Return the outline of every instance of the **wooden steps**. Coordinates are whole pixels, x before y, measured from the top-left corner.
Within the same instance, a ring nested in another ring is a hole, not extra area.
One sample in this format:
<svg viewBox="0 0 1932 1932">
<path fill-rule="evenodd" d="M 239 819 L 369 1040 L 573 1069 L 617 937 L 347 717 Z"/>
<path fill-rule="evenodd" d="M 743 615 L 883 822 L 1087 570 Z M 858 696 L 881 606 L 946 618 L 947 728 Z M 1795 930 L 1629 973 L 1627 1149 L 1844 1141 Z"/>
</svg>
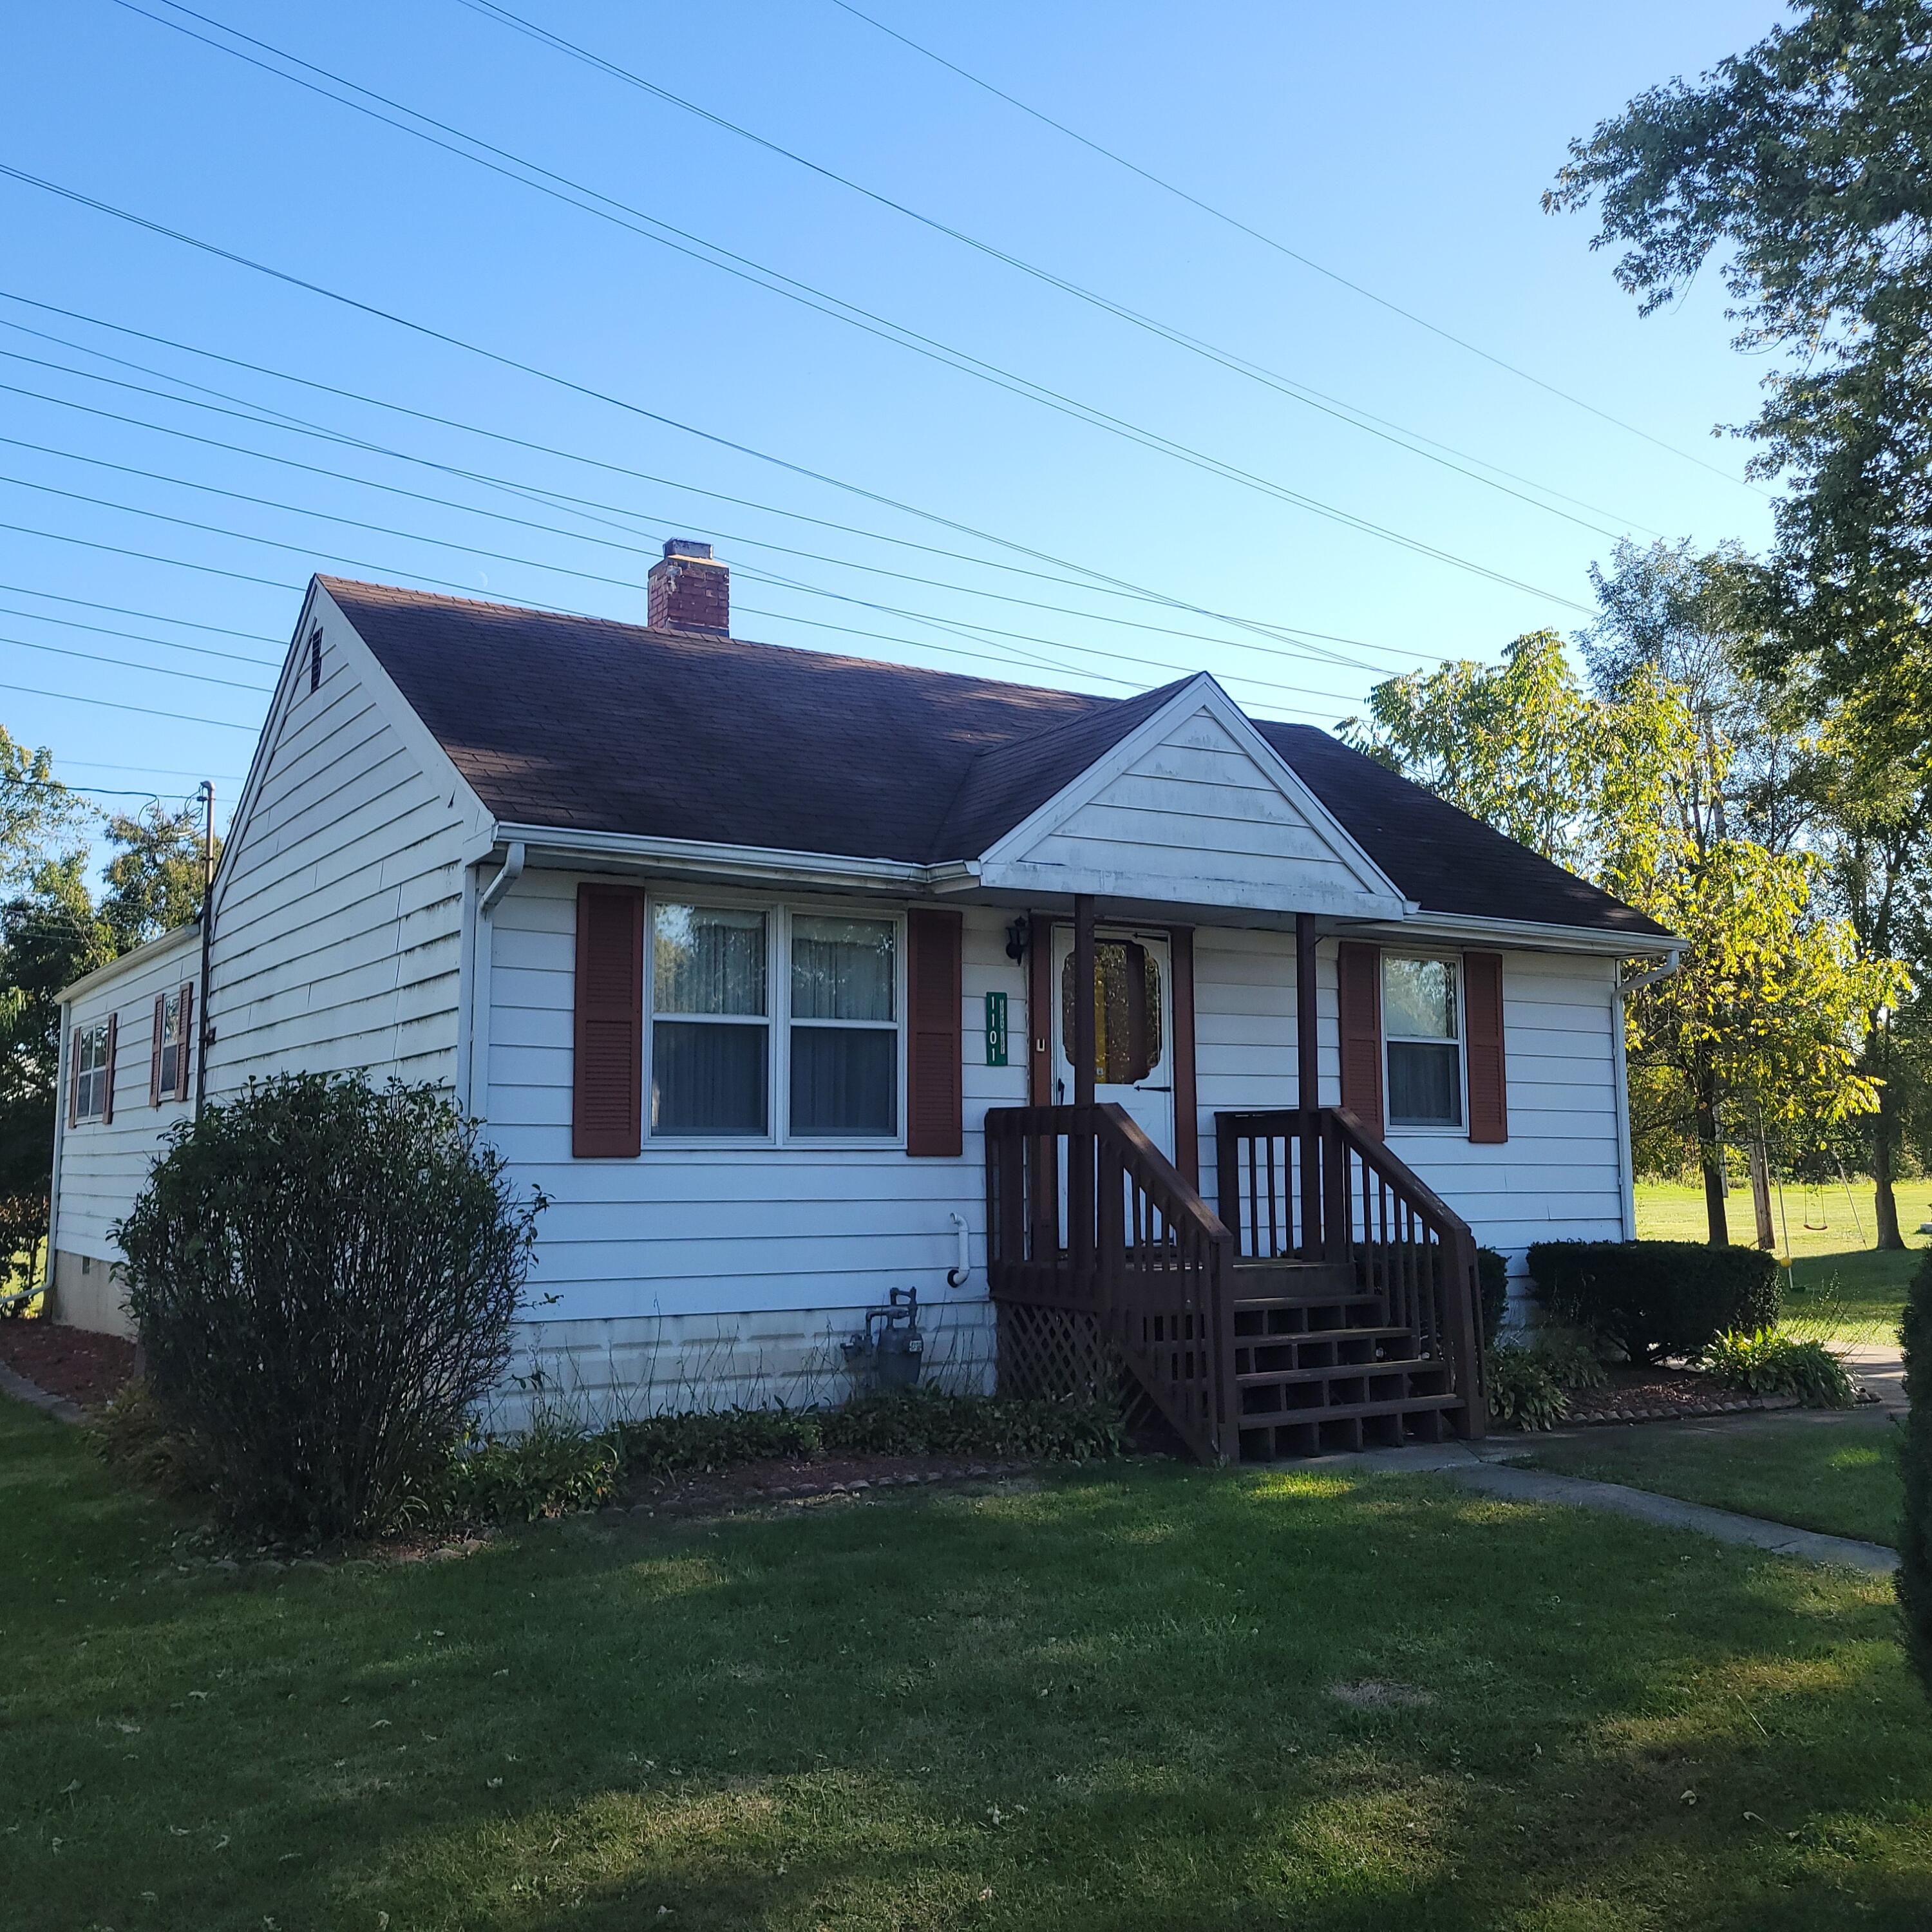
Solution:
<svg viewBox="0 0 1932 1932">
<path fill-rule="evenodd" d="M 1227 1453 L 1242 1462 L 1272 1461 L 1331 1452 L 1442 1441 L 1455 1432 L 1453 1418 L 1462 1407 L 1445 1361 L 1422 1355 L 1413 1330 L 1389 1322 L 1382 1298 L 1358 1292 L 1352 1269 L 1328 1264 L 1273 1260 L 1236 1265 L 1232 1301 L 1235 1414 Z"/>
</svg>

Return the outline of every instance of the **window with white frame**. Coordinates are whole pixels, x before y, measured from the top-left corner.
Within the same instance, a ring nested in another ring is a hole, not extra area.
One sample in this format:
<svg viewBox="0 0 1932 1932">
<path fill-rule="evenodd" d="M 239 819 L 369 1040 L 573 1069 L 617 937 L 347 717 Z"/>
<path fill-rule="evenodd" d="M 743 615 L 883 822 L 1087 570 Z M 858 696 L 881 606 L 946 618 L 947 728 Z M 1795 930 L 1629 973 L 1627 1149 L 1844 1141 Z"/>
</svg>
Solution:
<svg viewBox="0 0 1932 1932">
<path fill-rule="evenodd" d="M 657 1139 L 891 1140 L 899 1133 L 902 1064 L 899 927 L 897 919 L 658 902 L 652 907 L 649 1132 Z"/>
<path fill-rule="evenodd" d="M 799 915 L 790 919 L 789 1096 L 790 1133 L 795 1138 L 891 1137 L 898 1131 L 898 1048 L 896 921 L 888 920 Z"/>
<path fill-rule="evenodd" d="M 1386 1070 L 1387 1119 L 1390 1126 L 1460 1127 L 1464 1120 L 1463 1051 L 1458 965 L 1454 959 L 1384 955 L 1382 1006 Z"/>
<path fill-rule="evenodd" d="M 74 1117 L 76 1121 L 98 1120 L 105 1116 L 111 1070 L 109 1053 L 109 1024 L 105 1020 L 76 1028 L 74 1035 Z"/>
<path fill-rule="evenodd" d="M 659 902 L 652 921 L 650 1121 L 652 1134 L 668 1137 L 763 1137 L 770 1132 L 770 1021 L 768 1010 L 767 916 L 761 911 Z"/>
<path fill-rule="evenodd" d="M 185 1051 L 185 1022 L 189 994 L 184 986 L 157 999 L 157 1055 L 154 1096 L 157 1103 L 173 1100 L 183 1090 L 183 1056 Z"/>
</svg>

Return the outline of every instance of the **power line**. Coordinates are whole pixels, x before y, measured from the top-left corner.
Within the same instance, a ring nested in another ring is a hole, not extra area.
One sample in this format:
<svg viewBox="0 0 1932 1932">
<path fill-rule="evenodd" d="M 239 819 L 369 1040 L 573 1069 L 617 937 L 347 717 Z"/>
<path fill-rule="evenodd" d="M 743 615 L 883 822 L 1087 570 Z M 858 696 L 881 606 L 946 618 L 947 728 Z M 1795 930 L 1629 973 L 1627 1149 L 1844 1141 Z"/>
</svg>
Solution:
<svg viewBox="0 0 1932 1932">
<path fill-rule="evenodd" d="M 490 161 L 350 100 L 200 34 L 177 22 L 149 13 L 132 0 L 115 0 L 118 5 L 263 70 L 441 148 L 634 233 L 644 233 L 646 238 L 793 299 L 880 338 L 931 357 L 999 388 L 1210 474 L 1270 496 L 1313 514 L 1506 587 L 1565 602 L 1560 596 L 1424 539 L 1410 535 L 1135 423 L 915 331 L 740 256 L 679 229 L 669 231 L 756 272 L 750 275 L 667 239 L 664 235 L 637 228 L 635 222 L 648 224 L 650 230 L 668 229 L 670 225 L 598 191 L 551 171 L 364 88 L 215 22 L 222 31 L 325 76 L 339 86 L 347 87 L 482 148 L 569 188 L 570 195 Z M 1584 520 L 1438 458 L 1402 442 L 1402 446 L 1473 480 L 1602 536 L 1614 538 L 1621 532 Z M 1255 365 L 1240 364 L 1238 370 L 1306 403 L 1310 399 L 1288 380 Z M 1230 368 L 1238 365 L 1225 353 L 1210 348 L 1202 351 Z M 608 206 L 596 208 L 573 197 L 586 194 Z M 1174 340 L 1192 341 L 1150 324 Z M 614 208 L 631 220 L 623 220 L 609 212 Z M 182 8 L 193 19 L 207 19 Z"/>
<path fill-rule="evenodd" d="M 449 538 L 432 536 L 296 506 L 214 485 L 200 484 L 95 458 L 72 455 L 72 460 L 296 514 L 338 523 L 376 534 L 457 550 L 486 560 L 584 578 L 588 580 L 636 591 L 646 590 L 644 584 L 489 550 Z M 472 586 L 458 584 L 428 574 L 329 553 L 318 553 L 313 544 L 298 544 L 256 535 L 14 476 L 0 476 L 0 482 L 97 507 L 146 518 L 200 532 L 258 544 L 308 557 L 319 554 L 330 555 L 356 568 L 375 571 L 386 575 L 401 575 L 436 586 L 473 595 Z M 802 617 L 794 614 L 740 605 L 748 614 L 837 631 L 946 655 L 996 657 L 1007 662 L 1026 664 L 1064 676 L 1075 668 L 1041 658 L 1034 653 L 990 650 L 982 646 L 979 653 L 964 653 L 923 640 L 914 640 Z M 1189 674 L 1193 668 L 1147 659 L 1022 633 L 1001 632 L 990 634 L 1048 648 L 1066 650 Z M 964 625 L 925 614 L 902 610 L 827 591 L 819 593 L 836 599 L 945 628 L 956 633 L 978 633 L 988 627 Z M 1280 686 L 1242 674 L 1228 673 L 1229 681 L 1299 694 L 1334 698 L 1342 702 L 1350 701 L 1342 694 L 1309 691 L 1304 687 Z M 1081 673 L 1132 689 L 1137 681 L 1100 672 Z M 770 579 L 779 588 L 801 588 L 781 579 Z M 86 543 L 90 540 L 68 538 L 65 541 Z M 16 439 L 0 438 L 0 442 L 16 442 Z M 190 568 L 208 568 L 212 567 L 190 565 Z"/>
<path fill-rule="evenodd" d="M 220 651 L 208 646 L 185 644 L 70 619 L 49 616 L 46 614 L 0 605 L 0 614 L 27 619 L 35 622 L 49 624 L 153 645 L 158 647 L 197 654 L 268 669 L 274 669 L 274 662 L 253 655 Z"/>
<path fill-rule="evenodd" d="M 865 308 L 669 223 L 598 190 L 172 0 L 163 4 L 291 64 L 470 145 L 461 148 L 220 42 L 128 0 L 116 0 L 126 10 L 312 93 L 703 263 L 1034 400 L 1222 476 L 1279 495 L 1286 488 Z M 1621 533 L 1574 516 L 1448 460 L 1454 455 L 1601 516 L 1618 515 L 1320 392 L 1297 380 L 1214 350 L 1210 358 L 1310 407 L 1527 505 L 1610 538 Z M 1298 506 L 1346 521 L 1365 522 L 1321 500 L 1290 492 Z M 1402 543 L 1418 542 L 1368 524 L 1372 532 Z M 512 165 L 506 168 L 468 150 L 472 146 Z M 1652 527 L 1625 517 L 1623 524 L 1656 533 Z M 576 196 L 588 196 L 604 206 L 589 206 Z"/>
<path fill-rule="evenodd" d="M 647 472 L 585 454 L 567 451 L 509 434 L 358 392 L 105 320 L 0 289 L 1 298 L 167 348 L 353 402 L 638 481 L 650 483 L 800 523 L 992 571 L 1088 590 L 1092 594 L 1150 603 L 1268 637 L 1311 640 L 1400 656 L 1415 655 L 1387 645 L 1221 611 L 1137 584 L 932 514 L 829 478 L 820 478 L 921 519 L 954 529 L 984 542 L 1058 566 L 1058 572 L 1035 570 L 1023 565 L 980 556 L 819 517 Z M 156 372 L 99 349 L 88 348 L 80 352 L 150 374 Z M 72 348 L 78 346 L 62 338 L 8 320 L 4 326 Z M 170 375 L 163 379 L 231 400 L 236 399 L 184 378 Z M 796 467 L 754 450 L 744 452 L 784 466 Z M 531 372 L 571 387 L 566 379 L 551 377 L 540 371 Z M 364 447 L 377 447 L 353 437 L 344 439 Z M 403 321 L 403 327 L 419 330 L 422 326 Z M 633 410 L 636 406 L 619 402 L 617 407 Z M 478 350 L 473 352 L 488 358 L 492 352 Z M 267 412 L 280 417 L 281 411 Z"/>
<path fill-rule="evenodd" d="M 1771 493 L 1583 399 L 1365 286 L 1076 130 L 844 0 L 830 0 L 831 4 L 1102 158 L 1358 296 L 1521 380 L 1628 433 L 1762 496 Z"/>
<path fill-rule="evenodd" d="M 107 708 L 172 721 L 256 734 L 261 729 L 257 724 L 242 724 L 159 710 L 147 706 L 10 683 L 0 683 L 0 690 L 100 708 Z"/>
<path fill-rule="evenodd" d="M 652 556 L 651 550 L 637 545 L 616 542 L 612 539 L 580 532 L 562 530 L 552 526 L 479 506 L 466 504 L 355 474 L 300 462 L 297 460 L 211 438 L 168 426 L 151 423 L 115 412 L 98 410 L 88 405 L 2 383 L 0 390 L 26 394 L 66 407 L 226 451 L 319 476 L 398 495 L 440 507 L 506 521 L 518 526 L 572 540 L 604 546 L 634 555 Z M 1273 656 L 1307 656 L 1306 652 L 1289 652 L 1281 647 L 1211 637 L 1202 633 L 1179 631 L 1171 627 L 1144 625 L 1131 620 L 1107 617 L 1036 600 L 1006 597 L 999 593 L 975 591 L 973 587 L 946 583 L 941 580 L 916 577 L 907 573 L 888 572 L 883 574 L 931 587 L 1000 598 L 1000 601 L 1020 604 L 1027 607 L 1074 616 L 1112 626 L 1125 624 L 1133 628 L 1265 653 Z M 243 500 L 306 514 L 328 516 L 330 513 L 308 510 L 298 506 L 272 502 L 268 500 L 143 470 L 85 456 L 68 448 L 52 449 L 19 439 L 0 436 L 0 442 L 10 442 L 22 448 L 125 472 L 146 478 L 216 494 L 238 496 Z M 856 598 L 825 587 L 752 569 L 745 573 L 756 580 L 767 581 L 807 594 L 857 603 L 892 614 L 922 620 L 930 620 L 932 614 L 908 610 L 862 598 Z M 503 479 L 484 477 L 392 449 L 380 449 L 379 446 L 359 445 L 404 461 L 423 464 L 424 466 L 463 476 L 524 496 L 554 496 L 566 506 L 581 503 L 584 500 L 549 492 L 529 490 Z M 1174 664 L 1172 661 L 1155 659 L 1075 644 L 1065 640 L 1040 638 L 1029 634 L 995 632 L 994 634 L 1022 637 L 1028 641 L 1049 644 L 1060 649 L 1088 655 L 1102 656 L 1160 670 L 1186 670 L 1190 667 Z M 1306 686 L 1273 684 L 1246 674 L 1230 672 L 1230 675 L 1267 688 L 1346 700 L 1348 694 Z M 776 548 L 842 567 L 844 560 L 790 550 L 789 547 L 758 545 L 756 539 L 742 539 L 758 547 Z M 338 442 L 347 440 L 330 432 L 302 425 L 296 425 L 301 433 L 316 434 Z M 386 526 L 358 524 L 361 527 L 377 530 L 386 534 L 413 538 L 417 533 L 394 530 Z M 1355 661 L 1348 661 L 1331 653 L 1336 663 L 1350 663 L 1352 668 L 1374 671 L 1377 668 Z M 627 580 L 600 579 L 632 589 L 641 587 Z M 530 566 L 535 562 L 532 559 L 506 558 L 500 560 Z M 283 424 L 266 423 L 260 418 L 244 418 L 265 427 L 288 427 Z M 99 377 L 94 380 L 113 382 L 114 378 Z M 354 522 L 357 520 L 331 518 L 334 520 Z M 598 508 L 616 509 L 616 506 L 596 506 Z M 148 394 L 160 396 L 160 392 L 146 391 Z M 618 510 L 619 514 L 632 515 L 637 514 Z M 421 538 L 424 541 L 442 542 L 438 538 Z M 563 566 L 543 566 L 537 567 L 560 568 Z M 138 386 L 117 383 L 116 386 L 130 387 Z M 212 406 L 197 404 L 194 406 L 208 407 Z M 497 556 L 497 552 L 482 553 Z M 70 371 L 78 375 L 86 372 Z M 225 414 L 238 413 L 224 410 Z M 162 398 L 165 400 L 188 400 Z"/>
<path fill-rule="evenodd" d="M 100 603 L 29 586 L 0 584 L 0 590 L 120 615 L 129 616 L 274 645 L 284 649 L 280 640 L 190 620 Z M 40 621 L 57 622 L 70 621 L 42 617 Z M 13 613 L 37 616 L 40 614 Z"/>
<path fill-rule="evenodd" d="M 0 636 L 0 644 L 96 663 L 151 672 L 155 675 L 248 691 L 267 696 L 273 687 L 144 663 L 139 660 L 75 650 L 12 637 Z"/>
</svg>

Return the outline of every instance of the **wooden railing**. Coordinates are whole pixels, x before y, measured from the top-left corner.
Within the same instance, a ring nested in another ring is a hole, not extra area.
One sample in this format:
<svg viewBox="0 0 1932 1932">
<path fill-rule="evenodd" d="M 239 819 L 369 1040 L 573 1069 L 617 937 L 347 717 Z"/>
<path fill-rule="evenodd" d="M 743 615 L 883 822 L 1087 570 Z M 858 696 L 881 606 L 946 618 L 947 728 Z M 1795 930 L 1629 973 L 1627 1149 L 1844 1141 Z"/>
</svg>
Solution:
<svg viewBox="0 0 1932 1932">
<path fill-rule="evenodd" d="M 1102 1104 L 992 1109 L 986 1115 L 989 1289 L 995 1301 L 1092 1316 L 1174 1429 L 1199 1456 L 1217 1460 L 1232 1440 L 1232 1236 L 1197 1192 L 1120 1106 Z"/>
<path fill-rule="evenodd" d="M 1464 1397 L 1464 1432 L 1480 1436 L 1486 1412 L 1481 1385 L 1475 1243 L 1468 1226 L 1352 1112 L 1339 1108 L 1216 1114 L 1217 1202 L 1241 1258 L 1327 1262 L 1349 1266 L 1359 1292 L 1383 1300 L 1389 1325 L 1412 1329 L 1421 1352 L 1448 1365 L 1453 1390 Z"/>
</svg>

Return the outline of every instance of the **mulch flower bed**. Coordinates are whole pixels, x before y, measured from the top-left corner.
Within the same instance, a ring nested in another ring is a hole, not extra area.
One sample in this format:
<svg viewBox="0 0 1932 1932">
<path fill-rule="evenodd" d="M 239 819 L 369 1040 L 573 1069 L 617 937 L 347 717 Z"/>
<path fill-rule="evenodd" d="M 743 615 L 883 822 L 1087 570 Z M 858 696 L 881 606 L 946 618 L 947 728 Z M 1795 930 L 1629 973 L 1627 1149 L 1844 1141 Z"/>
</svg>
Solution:
<svg viewBox="0 0 1932 1932">
<path fill-rule="evenodd" d="M 49 1394 L 70 1400 L 84 1409 L 98 1410 L 112 1398 L 134 1374 L 134 1345 L 125 1338 L 72 1328 L 41 1318 L 0 1319 L 0 1362 Z"/>
<path fill-rule="evenodd" d="M 600 1512 L 602 1516 L 714 1514 L 740 1507 L 962 1480 L 1011 1477 L 1035 1470 L 1038 1466 L 1025 1461 L 878 1454 L 768 1460 L 711 1471 L 656 1478 L 632 1478 L 621 1501 Z"/>
<path fill-rule="evenodd" d="M 1787 1408 L 1797 1406 L 1797 1398 L 1790 1396 L 1754 1396 L 1724 1384 L 1707 1374 L 1686 1369 L 1648 1367 L 1611 1370 L 1610 1384 L 1601 1389 L 1571 1392 L 1564 1426 L 1678 1420 L 1729 1413 Z"/>
</svg>

